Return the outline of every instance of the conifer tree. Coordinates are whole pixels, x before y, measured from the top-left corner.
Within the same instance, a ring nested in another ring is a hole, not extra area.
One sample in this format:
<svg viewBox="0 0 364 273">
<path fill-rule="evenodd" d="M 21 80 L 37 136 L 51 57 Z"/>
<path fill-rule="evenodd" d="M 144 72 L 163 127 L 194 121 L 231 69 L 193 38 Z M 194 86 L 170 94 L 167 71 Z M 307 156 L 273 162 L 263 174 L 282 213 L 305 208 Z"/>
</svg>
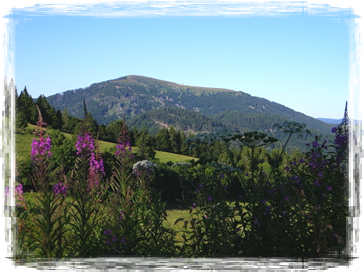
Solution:
<svg viewBox="0 0 364 273">
<path fill-rule="evenodd" d="M 62 130 L 67 133 L 73 133 L 74 127 L 72 127 L 73 124 L 71 122 L 71 117 L 68 113 L 67 108 L 65 108 L 62 112 L 61 119 L 62 117 Z"/>
<path fill-rule="evenodd" d="M 17 99 L 17 103 L 16 104 L 17 108 L 16 110 L 18 114 L 19 112 L 19 118 L 27 119 L 26 120 L 27 123 L 36 124 L 38 117 L 38 115 L 36 107 L 34 102 L 32 98 L 28 93 L 26 86 L 21 92 Z M 24 123 L 24 121 L 21 122 Z"/>
<path fill-rule="evenodd" d="M 40 95 L 37 100 L 36 103 L 38 106 L 43 116 L 43 120 L 47 125 L 53 127 L 51 128 L 56 128 L 57 126 L 56 121 L 57 121 L 55 109 L 49 104 L 44 95 Z"/>
<path fill-rule="evenodd" d="M 172 126 L 171 125 L 169 129 L 170 141 L 170 146 L 171 152 L 175 153 L 179 153 L 180 151 L 181 144 L 179 136 L 176 131 L 174 127 Z"/>
<path fill-rule="evenodd" d="M 180 149 L 180 153 L 184 155 L 189 155 L 189 147 L 185 142 L 187 138 L 187 137 L 183 131 L 180 130 L 178 131 L 181 144 Z"/>
<path fill-rule="evenodd" d="M 146 128 L 144 127 L 142 131 L 141 131 L 137 141 L 138 151 L 141 156 L 148 159 L 154 159 L 155 157 L 156 152 L 155 151 L 155 141 L 154 141 L 152 136 L 150 135 L 149 134 Z"/>
<path fill-rule="evenodd" d="M 121 120 L 114 120 L 110 122 L 110 123 L 107 127 L 106 132 L 107 130 L 107 135 L 109 139 L 109 141 L 115 142 L 118 140 L 120 129 L 123 125 L 123 121 Z"/>
<path fill-rule="evenodd" d="M 26 128 L 28 123 L 26 114 L 22 111 L 18 111 L 16 114 L 16 128 L 20 129 L 24 129 Z"/>
<path fill-rule="evenodd" d="M 163 151 L 170 152 L 171 150 L 170 135 L 168 129 L 164 127 L 160 130 L 158 132 L 156 136 L 155 135 L 156 143 L 156 149 L 160 151 Z"/>
</svg>

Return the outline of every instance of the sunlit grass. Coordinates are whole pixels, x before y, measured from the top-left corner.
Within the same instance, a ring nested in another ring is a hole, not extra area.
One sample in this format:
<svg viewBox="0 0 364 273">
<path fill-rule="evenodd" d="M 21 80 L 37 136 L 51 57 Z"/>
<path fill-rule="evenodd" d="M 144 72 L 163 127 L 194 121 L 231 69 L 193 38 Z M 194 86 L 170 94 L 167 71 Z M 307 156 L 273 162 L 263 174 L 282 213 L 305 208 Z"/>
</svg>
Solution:
<svg viewBox="0 0 364 273">
<path fill-rule="evenodd" d="M 1 141 L 0 150 L 0 164 L 10 164 L 14 160 L 14 156 L 16 153 L 18 157 L 30 157 L 31 148 L 31 144 L 33 140 L 33 136 L 32 132 L 34 131 L 35 125 L 29 124 L 27 128 L 23 132 L 17 133 L 14 132 L 15 128 L 13 123 L 13 119 L 2 116 L 0 116 L 0 137 Z M 188 161 L 195 158 L 187 156 L 164 152 L 156 151 L 156 157 L 161 163 L 172 162 L 179 162 Z M 99 141 L 101 152 L 108 151 L 115 149 L 116 143 L 109 142 L 103 141 Z M 0 177 L 0 185 L 8 185 L 8 179 L 7 175 L 3 175 L 5 176 Z M 133 146 L 133 152 L 138 152 L 138 148 Z M 70 139 L 71 135 L 65 133 L 66 137 Z"/>
</svg>

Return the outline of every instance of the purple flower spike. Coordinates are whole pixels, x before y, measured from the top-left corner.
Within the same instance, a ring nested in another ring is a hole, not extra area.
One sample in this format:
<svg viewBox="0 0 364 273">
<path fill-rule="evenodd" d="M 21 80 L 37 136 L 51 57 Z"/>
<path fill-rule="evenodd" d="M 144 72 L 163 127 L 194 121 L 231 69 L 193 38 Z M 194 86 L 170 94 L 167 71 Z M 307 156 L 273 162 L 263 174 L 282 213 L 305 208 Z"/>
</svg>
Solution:
<svg viewBox="0 0 364 273">
<path fill-rule="evenodd" d="M 332 189 L 332 186 L 330 185 L 329 185 L 325 188 L 329 191 L 333 190 Z"/>
<path fill-rule="evenodd" d="M 47 139 L 40 137 L 39 139 L 35 139 L 34 137 L 32 144 L 31 143 L 32 148 L 31 153 L 31 159 L 34 161 L 40 162 L 47 158 L 50 158 L 52 155 L 51 151 L 50 153 L 51 145 L 51 140 L 49 136 L 48 137 Z"/>
<path fill-rule="evenodd" d="M 54 194 L 58 195 L 59 194 L 66 195 L 67 193 L 67 189 L 65 185 L 64 186 L 62 182 L 59 183 L 55 184 L 54 187 Z"/>
<path fill-rule="evenodd" d="M 314 148 L 315 146 L 315 148 L 319 146 L 317 145 L 319 145 L 317 141 L 314 141 L 312 144 Z"/>
<path fill-rule="evenodd" d="M 212 201 L 212 197 L 210 195 L 209 197 L 208 195 L 207 200 L 211 202 Z"/>
<path fill-rule="evenodd" d="M 335 127 L 332 128 L 332 133 L 335 133 L 337 130 L 337 128 Z"/>
<path fill-rule="evenodd" d="M 78 140 L 76 144 L 77 153 L 81 158 L 85 157 L 89 158 L 89 165 L 90 163 L 88 178 L 88 190 L 94 187 L 98 187 L 99 182 L 100 174 L 105 174 L 104 169 L 104 164 L 100 154 L 96 153 L 95 149 L 94 140 L 89 134 L 86 133 L 78 135 Z"/>
<path fill-rule="evenodd" d="M 112 235 L 111 230 L 105 230 L 104 233 L 106 235 L 111 235 L 111 233 Z"/>
</svg>

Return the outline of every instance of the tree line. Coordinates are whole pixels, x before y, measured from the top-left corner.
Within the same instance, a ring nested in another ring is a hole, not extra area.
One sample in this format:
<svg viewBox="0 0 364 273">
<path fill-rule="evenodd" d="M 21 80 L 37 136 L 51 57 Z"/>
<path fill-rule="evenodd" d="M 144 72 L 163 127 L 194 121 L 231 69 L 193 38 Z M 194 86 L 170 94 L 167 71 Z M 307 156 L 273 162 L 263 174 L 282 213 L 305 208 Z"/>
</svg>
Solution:
<svg viewBox="0 0 364 273">
<path fill-rule="evenodd" d="M 22 133 L 29 124 L 35 125 L 38 118 L 37 105 L 42 113 L 43 121 L 47 124 L 45 128 L 58 130 L 65 133 L 73 134 L 77 134 L 81 123 L 81 119 L 70 115 L 66 108 L 61 112 L 50 105 L 44 95 L 40 95 L 35 101 L 25 88 L 18 94 L 16 89 L 16 128 L 18 133 Z M 189 137 L 194 137 L 194 134 L 187 135 L 181 130 L 177 130 L 172 126 L 162 128 L 154 135 L 150 134 L 146 127 L 140 130 L 135 126 L 129 130 L 130 134 L 131 145 L 139 148 L 139 153 L 150 159 L 154 159 L 155 150 L 193 156 L 184 142 Z M 90 132 L 100 140 L 117 143 L 119 131 L 123 124 L 122 120 L 112 120 L 109 125 L 102 124 L 98 124 L 89 112 Z"/>
<path fill-rule="evenodd" d="M 134 126 L 129 131 L 130 142 L 132 146 L 138 147 L 138 154 L 141 159 L 155 159 L 156 150 L 166 152 L 190 156 L 202 159 L 211 157 L 210 151 L 207 151 L 203 145 L 199 145 L 196 149 L 190 150 L 186 140 L 196 137 L 194 133 L 187 133 L 172 126 L 160 128 L 156 134 L 151 134 L 145 126 L 141 130 Z M 35 100 L 30 96 L 26 87 L 18 94 L 16 89 L 16 127 L 18 133 L 25 132 L 28 123 L 36 125 L 38 114 L 36 104 L 41 112 L 47 128 L 74 135 L 78 134 L 81 123 L 81 119 L 70 115 L 66 108 L 61 112 L 50 105 L 45 96 L 41 95 Z M 90 130 L 92 134 L 100 140 L 116 143 L 118 139 L 120 130 L 123 124 L 123 120 L 112 120 L 109 125 L 99 124 L 88 111 L 90 126 Z M 63 154 L 59 160 L 72 161 L 72 140 L 69 144 L 59 133 L 53 132 L 52 142 L 57 146 L 63 148 L 58 148 Z M 214 157 L 227 164 L 226 157 L 226 149 L 222 143 L 216 142 L 211 148 Z M 267 155 L 271 152 L 273 157 L 281 147 L 272 145 L 261 152 L 262 160 L 267 159 Z M 308 135 L 300 139 L 291 139 L 294 141 L 308 142 Z M 241 165 L 245 159 L 247 155 L 241 154 L 235 155 L 241 159 Z"/>
</svg>

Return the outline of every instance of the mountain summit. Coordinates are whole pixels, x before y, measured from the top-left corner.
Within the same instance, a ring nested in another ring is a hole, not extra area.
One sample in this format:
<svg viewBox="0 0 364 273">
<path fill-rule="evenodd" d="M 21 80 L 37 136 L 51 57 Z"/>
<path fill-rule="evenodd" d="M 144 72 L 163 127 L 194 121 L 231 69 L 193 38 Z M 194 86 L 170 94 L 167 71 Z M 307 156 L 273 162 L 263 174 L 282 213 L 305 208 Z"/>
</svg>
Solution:
<svg viewBox="0 0 364 273">
<path fill-rule="evenodd" d="M 128 119 L 138 115 L 145 114 L 152 110 L 164 108 L 177 108 L 197 112 L 208 117 L 213 118 L 229 117 L 231 119 L 238 119 L 244 124 L 244 114 L 265 115 L 272 115 L 279 116 L 284 119 L 295 121 L 306 124 L 308 128 L 314 129 L 324 133 L 330 133 L 331 127 L 330 125 L 301 113 L 295 111 L 283 105 L 239 91 L 219 88 L 210 88 L 190 86 L 142 76 L 130 75 L 111 80 L 93 84 L 86 88 L 81 88 L 60 93 L 47 97 L 48 102 L 58 110 L 67 109 L 69 114 L 82 118 L 83 112 L 83 100 L 85 98 L 88 110 L 99 124 L 108 124 L 113 120 L 122 119 L 123 115 Z M 247 127 L 241 123 L 239 127 Z"/>
</svg>

